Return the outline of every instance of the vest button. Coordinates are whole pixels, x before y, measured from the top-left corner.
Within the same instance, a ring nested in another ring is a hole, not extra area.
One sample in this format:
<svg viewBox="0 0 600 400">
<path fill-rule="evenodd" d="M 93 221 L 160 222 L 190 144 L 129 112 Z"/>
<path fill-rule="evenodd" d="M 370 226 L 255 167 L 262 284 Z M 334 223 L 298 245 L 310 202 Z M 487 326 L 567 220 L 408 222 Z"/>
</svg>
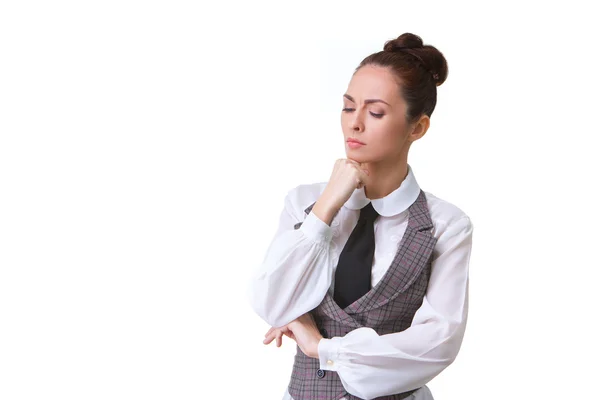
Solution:
<svg viewBox="0 0 600 400">
<path fill-rule="evenodd" d="M 321 369 L 318 369 L 317 372 L 317 377 L 320 379 L 324 378 L 325 374 L 325 371 Z"/>
</svg>

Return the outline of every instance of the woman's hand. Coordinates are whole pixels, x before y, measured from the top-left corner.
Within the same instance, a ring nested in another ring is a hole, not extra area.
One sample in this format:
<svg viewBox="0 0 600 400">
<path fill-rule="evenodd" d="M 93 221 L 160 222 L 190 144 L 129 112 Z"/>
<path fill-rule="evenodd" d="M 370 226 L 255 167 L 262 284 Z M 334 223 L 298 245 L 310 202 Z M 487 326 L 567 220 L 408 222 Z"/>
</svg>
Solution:
<svg viewBox="0 0 600 400">
<path fill-rule="evenodd" d="M 354 190 L 364 187 L 367 183 L 369 172 L 366 166 L 351 159 L 337 159 L 329 180 L 326 186 L 313 207 L 312 212 L 320 219 L 329 225 L 336 214 L 351 196 Z"/>
<path fill-rule="evenodd" d="M 325 203 L 330 204 L 338 209 L 342 207 L 351 196 L 355 189 L 359 189 L 366 185 L 369 174 L 368 169 L 360 163 L 348 158 L 343 158 L 336 161 L 329 180 L 321 196 L 326 199 Z"/>
<path fill-rule="evenodd" d="M 318 328 L 311 314 L 310 313 L 306 313 L 285 326 L 278 328 L 270 328 L 265 337 L 264 344 L 269 344 L 276 338 L 277 347 L 280 347 L 282 342 L 282 334 L 295 340 L 302 352 L 309 357 L 318 358 L 318 344 L 323 337 L 320 333 Z"/>
<path fill-rule="evenodd" d="M 271 343 L 276 338 L 276 346 L 279 347 L 282 345 L 282 336 L 285 335 L 290 338 L 296 340 L 293 334 L 286 326 L 279 328 L 271 327 L 265 335 L 265 338 L 263 342 L 265 345 Z"/>
</svg>

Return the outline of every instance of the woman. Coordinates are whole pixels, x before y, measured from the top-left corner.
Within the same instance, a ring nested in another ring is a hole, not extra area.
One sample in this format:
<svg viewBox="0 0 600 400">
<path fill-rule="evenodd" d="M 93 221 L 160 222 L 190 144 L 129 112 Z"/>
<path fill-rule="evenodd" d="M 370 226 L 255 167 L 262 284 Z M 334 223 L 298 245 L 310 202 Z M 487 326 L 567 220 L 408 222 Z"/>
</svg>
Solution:
<svg viewBox="0 0 600 400">
<path fill-rule="evenodd" d="M 435 48 L 424 44 L 419 36 L 406 33 L 384 44 L 384 50 L 367 56 L 356 69 L 344 95 L 341 120 L 347 158 L 336 161 L 328 182 L 298 185 L 287 193 L 277 232 L 260 267 L 252 279 L 248 294 L 252 308 L 272 327 L 265 336 L 265 345 L 275 340 L 279 348 L 283 334 L 296 341 L 298 347 L 291 378 L 283 399 L 303 400 L 326 399 L 434 399 L 426 384 L 454 361 L 459 350 L 466 326 L 468 302 L 468 273 L 473 227 L 469 217 L 458 207 L 421 189 L 407 160 L 410 146 L 427 132 L 436 102 L 437 87 L 445 81 L 448 71 L 445 57 Z"/>
</svg>

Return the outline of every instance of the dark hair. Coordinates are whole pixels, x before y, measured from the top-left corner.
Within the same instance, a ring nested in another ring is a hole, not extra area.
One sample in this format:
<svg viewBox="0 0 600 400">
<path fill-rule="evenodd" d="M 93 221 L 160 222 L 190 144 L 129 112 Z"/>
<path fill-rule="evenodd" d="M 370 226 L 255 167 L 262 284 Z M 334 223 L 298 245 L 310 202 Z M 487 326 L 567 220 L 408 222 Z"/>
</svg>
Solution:
<svg viewBox="0 0 600 400">
<path fill-rule="evenodd" d="M 410 33 L 404 33 L 395 39 L 385 42 L 383 51 L 376 52 L 368 56 L 359 64 L 354 73 L 364 66 L 373 65 L 389 68 L 396 77 L 400 88 L 400 93 L 407 104 L 406 118 L 410 123 L 415 122 L 423 113 L 430 117 L 435 107 L 437 99 L 437 88 L 447 79 L 448 69 L 446 60 L 441 52 L 431 45 L 423 45 L 422 39 L 417 35 Z"/>
</svg>

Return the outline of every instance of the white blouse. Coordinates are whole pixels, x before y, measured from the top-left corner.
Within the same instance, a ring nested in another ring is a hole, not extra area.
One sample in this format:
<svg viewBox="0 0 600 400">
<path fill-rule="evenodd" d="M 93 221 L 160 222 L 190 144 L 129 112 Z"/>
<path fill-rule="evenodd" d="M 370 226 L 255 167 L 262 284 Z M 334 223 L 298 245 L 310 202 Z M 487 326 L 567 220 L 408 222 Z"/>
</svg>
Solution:
<svg viewBox="0 0 600 400">
<path fill-rule="evenodd" d="M 318 345 L 320 368 L 337 372 L 345 389 L 352 394 L 365 399 L 406 391 L 423 386 L 453 362 L 459 351 L 466 327 L 468 307 L 468 272 L 472 243 L 473 226 L 469 217 L 458 207 L 425 191 L 428 207 L 433 224 L 432 234 L 437 240 L 433 255 L 429 285 L 421 307 L 417 311 L 409 328 L 401 332 L 379 335 L 374 329 L 366 327 L 356 329 L 341 337 L 323 338 Z M 249 302 L 257 314 L 271 326 L 281 327 L 318 306 L 328 291 L 333 295 L 334 277 L 339 255 L 357 222 L 361 209 L 370 201 L 380 215 L 374 224 L 376 246 L 372 269 L 372 287 L 377 284 L 391 264 L 408 222 L 408 207 L 418 198 L 420 188 L 409 164 L 408 175 L 398 188 L 383 198 L 369 200 L 365 195 L 364 188 L 356 189 L 329 225 L 310 212 L 305 218 L 304 209 L 318 199 L 328 182 L 299 185 L 287 192 L 280 217 L 278 229 L 260 266 L 255 271 L 249 285 L 247 294 Z M 424 388 L 413 395 L 426 391 L 428 396 L 414 396 L 420 399 L 432 398 L 428 389 Z M 294 230 L 294 224 L 304 221 L 300 228 Z M 285 399 L 292 399 L 286 391 Z"/>
</svg>

